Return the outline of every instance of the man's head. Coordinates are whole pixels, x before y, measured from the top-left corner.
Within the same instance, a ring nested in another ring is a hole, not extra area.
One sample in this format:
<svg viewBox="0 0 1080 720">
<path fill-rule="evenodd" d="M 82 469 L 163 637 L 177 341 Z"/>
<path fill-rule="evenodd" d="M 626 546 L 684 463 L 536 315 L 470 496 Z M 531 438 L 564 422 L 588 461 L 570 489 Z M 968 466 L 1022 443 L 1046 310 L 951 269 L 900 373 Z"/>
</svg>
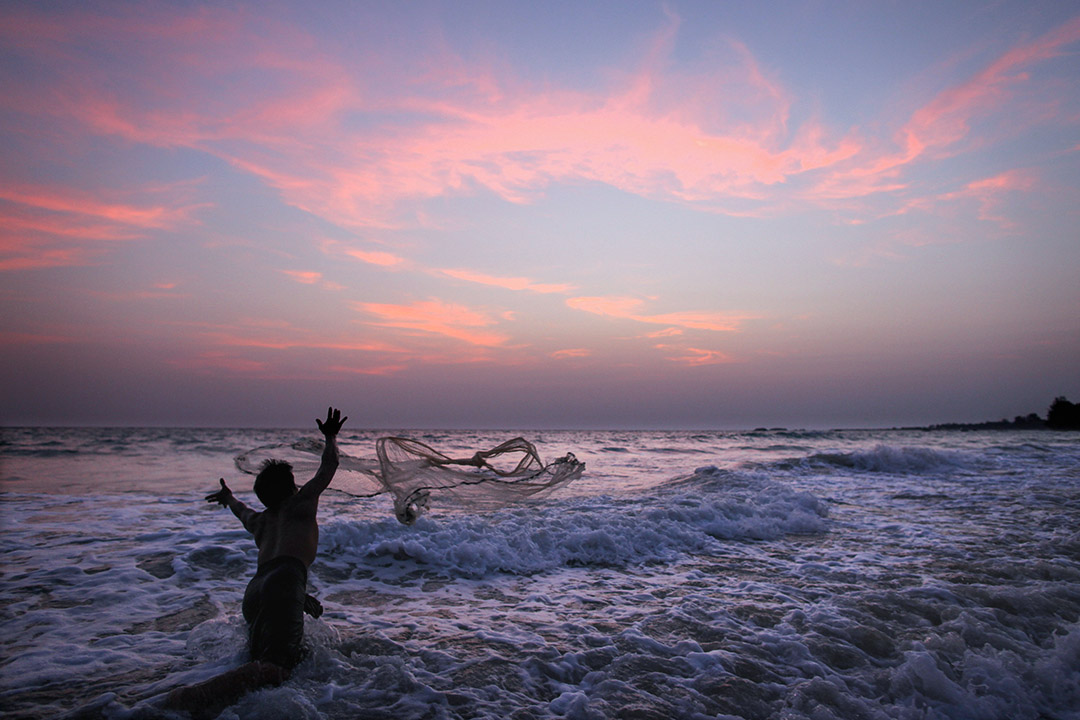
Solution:
<svg viewBox="0 0 1080 720">
<path fill-rule="evenodd" d="M 270 459 L 264 462 L 256 478 L 254 485 L 254 491 L 262 503 L 270 510 L 297 492 L 291 465 L 287 462 Z"/>
</svg>

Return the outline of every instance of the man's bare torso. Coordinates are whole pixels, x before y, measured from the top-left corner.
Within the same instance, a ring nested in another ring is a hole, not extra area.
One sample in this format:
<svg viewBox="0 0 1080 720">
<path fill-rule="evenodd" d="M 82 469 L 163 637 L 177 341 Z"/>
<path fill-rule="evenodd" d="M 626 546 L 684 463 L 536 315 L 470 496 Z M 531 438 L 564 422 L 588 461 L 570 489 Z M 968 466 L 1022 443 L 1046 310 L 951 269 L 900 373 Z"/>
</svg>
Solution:
<svg viewBox="0 0 1080 720">
<path fill-rule="evenodd" d="M 319 534 L 316 516 L 317 510 L 317 498 L 306 497 L 302 491 L 282 502 L 277 508 L 258 513 L 252 521 L 251 528 L 257 546 L 259 550 L 258 562 L 260 566 L 281 556 L 289 556 L 297 558 L 303 562 L 305 566 L 310 566 L 316 556 Z"/>
</svg>

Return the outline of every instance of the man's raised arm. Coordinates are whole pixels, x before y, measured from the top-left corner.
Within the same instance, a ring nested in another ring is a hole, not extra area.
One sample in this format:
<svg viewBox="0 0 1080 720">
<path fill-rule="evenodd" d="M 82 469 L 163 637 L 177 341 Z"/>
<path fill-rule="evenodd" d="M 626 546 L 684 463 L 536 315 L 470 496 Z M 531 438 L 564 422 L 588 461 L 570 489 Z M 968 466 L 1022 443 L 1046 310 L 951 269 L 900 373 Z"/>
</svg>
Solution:
<svg viewBox="0 0 1080 720">
<path fill-rule="evenodd" d="M 316 420 L 317 426 L 324 436 L 325 443 L 320 466 L 315 475 L 300 491 L 306 494 L 313 493 L 318 496 L 327 488 L 333 478 L 339 463 L 339 454 L 336 442 L 336 437 L 347 417 L 341 417 L 340 409 L 328 408 L 327 416 L 325 421 Z"/>
</svg>

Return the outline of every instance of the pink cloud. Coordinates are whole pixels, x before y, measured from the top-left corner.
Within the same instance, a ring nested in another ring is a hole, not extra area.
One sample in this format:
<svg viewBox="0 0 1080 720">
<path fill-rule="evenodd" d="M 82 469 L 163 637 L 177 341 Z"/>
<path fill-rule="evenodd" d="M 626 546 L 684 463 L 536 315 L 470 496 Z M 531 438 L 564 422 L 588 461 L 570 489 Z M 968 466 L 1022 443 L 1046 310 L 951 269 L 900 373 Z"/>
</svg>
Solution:
<svg viewBox="0 0 1080 720">
<path fill-rule="evenodd" d="M 575 288 L 570 284 L 539 283 L 525 277 L 499 277 L 462 269 L 444 269 L 433 271 L 437 274 L 444 275 L 469 282 L 498 287 L 511 290 L 525 290 L 538 293 L 566 293 L 571 291 Z"/>
<path fill-rule="evenodd" d="M 585 348 L 568 348 L 550 353 L 550 357 L 557 359 L 579 358 L 588 357 L 594 354 L 592 350 Z"/>
<path fill-rule="evenodd" d="M 392 267 L 404 263 L 404 259 L 389 252 L 377 251 L 364 251 L 352 248 L 341 251 L 346 255 L 370 264 L 386 267 Z"/>
<path fill-rule="evenodd" d="M 1008 191 L 1031 190 L 1035 183 L 1035 178 L 1028 172 L 1021 170 L 1011 170 L 984 179 L 971 182 L 966 186 L 966 190 L 976 193 L 987 191 Z"/>
<path fill-rule="evenodd" d="M 314 271 L 280 270 L 280 272 L 292 278 L 299 283 L 309 285 L 318 285 L 327 290 L 336 291 L 344 290 L 345 286 L 335 282 L 324 279 L 322 273 Z"/>
<path fill-rule="evenodd" d="M 978 203 L 978 219 L 996 223 L 999 227 L 1007 229 L 1016 227 L 1016 223 L 1003 213 L 1002 205 L 1008 193 L 1029 191 L 1036 186 L 1036 178 L 1031 173 L 1014 169 L 1014 170 L 980 180 L 974 180 L 960 191 L 943 195 L 942 200 L 954 200 L 971 199 Z"/>
<path fill-rule="evenodd" d="M 918 192 L 905 167 L 955 151 L 971 135 L 972 121 L 1007 106 L 1015 88 L 1030 81 L 1025 69 L 1058 55 L 1080 36 L 1080 19 L 1008 51 L 966 81 L 944 90 L 883 136 L 870 125 L 837 131 L 813 117 L 792 121 L 793 94 L 740 43 L 729 40 L 720 57 L 679 72 L 670 61 L 681 21 L 671 13 L 630 73 L 608 72 L 608 86 L 590 91 L 533 85 L 437 49 L 394 61 L 372 54 L 334 57 L 336 50 L 271 17 L 236 10 L 155 6 L 135 12 L 46 14 L 23 9 L 8 12 L 3 42 L 46 65 L 55 76 L 50 86 L 16 82 L 2 105 L 13 112 L 62 118 L 92 132 L 156 146 L 189 148 L 218 157 L 276 189 L 287 203 L 348 229 L 415 227 L 426 223 L 417 201 L 486 190 L 512 203 L 530 203 L 555 182 L 598 182 L 629 193 L 745 217 Z M 457 271 L 459 279 L 515 289 L 562 292 L 561 285 Z M 391 252 L 351 249 L 346 253 L 363 262 L 390 267 L 404 262 Z M 849 213 L 873 216 L 863 205 L 849 205 Z"/>
<path fill-rule="evenodd" d="M 892 214 L 899 215 L 917 211 L 924 212 L 936 212 L 939 208 L 953 206 L 957 201 L 973 200 L 981 207 L 977 216 L 979 220 L 991 221 L 1003 227 L 1013 227 L 1014 223 L 999 212 L 999 208 L 1006 194 L 1012 192 L 1030 191 L 1036 184 L 1035 176 L 1030 171 L 1015 169 L 994 176 L 969 182 L 962 188 L 956 191 L 915 198 L 907 202 Z"/>
<path fill-rule="evenodd" d="M 979 204 L 978 219 L 993 222 L 1004 228 L 1015 228 L 1015 223 L 1004 214 L 1001 207 L 1007 193 L 1031 190 L 1037 183 L 1032 173 L 1021 170 L 1012 170 L 987 178 L 969 183 L 963 190 L 943 196 L 942 200 L 949 200 L 971 198 Z"/>
<path fill-rule="evenodd" d="M 825 129 L 809 124 L 784 143 L 791 99 L 759 66 L 746 48 L 733 43 L 730 64 L 719 71 L 702 68 L 694 75 L 673 75 L 662 70 L 679 22 L 673 18 L 658 34 L 641 70 L 594 94 L 495 83 L 487 69 L 469 66 L 452 56 L 431 59 L 431 65 L 454 67 L 452 75 L 427 77 L 428 85 L 399 82 L 393 95 L 381 93 L 366 80 L 363 64 L 347 64 L 320 51 L 315 41 L 268 20 L 222 10 L 157 10 L 100 18 L 78 13 L 48 18 L 22 13 L 35 26 L 35 40 L 21 47 L 52 62 L 60 74 L 61 92 L 44 93 L 22 86 L 20 107 L 76 120 L 94 131 L 152 145 L 192 147 L 222 158 L 280 190 L 285 201 L 347 227 L 394 227 L 396 208 L 404 199 L 437 197 L 482 186 L 512 202 L 526 202 L 551 183 L 567 178 L 599 181 L 630 192 L 681 201 L 713 203 L 728 197 L 760 197 L 762 187 L 851 155 L 850 143 L 828 141 Z M 432 121 L 352 129 L 345 117 L 368 111 L 430 117 Z M 77 49 L 97 46 L 95 61 L 115 64 L 116 78 L 106 86 L 100 71 Z M 276 81 L 256 84 L 241 82 L 246 71 L 270 74 Z M 720 83 L 728 90 L 723 97 L 703 91 Z M 732 114 L 732 97 L 740 103 Z"/>
<path fill-rule="evenodd" d="M 188 220 L 192 210 L 199 206 L 173 207 L 163 205 L 141 206 L 127 204 L 103 202 L 85 193 L 54 188 L 19 189 L 10 187 L 0 187 L 0 199 L 22 206 L 43 211 L 90 217 L 124 226 L 143 229 L 157 229 L 172 228 Z"/>
<path fill-rule="evenodd" d="M 61 335 L 49 335 L 38 333 L 8 332 L 0 332 L 0 344 L 5 346 L 20 345 L 61 344 L 79 342 L 78 338 Z"/>
<path fill-rule="evenodd" d="M 196 323 L 177 324 L 177 333 L 187 332 L 192 336 L 185 342 L 188 346 L 201 349 L 189 356 L 175 359 L 175 366 L 197 371 L 214 371 L 221 370 L 265 378 L 325 378 L 343 374 L 390 375 L 403 371 L 414 364 L 469 362 L 485 359 L 464 353 L 426 351 L 402 344 L 390 343 L 373 338 L 371 329 L 345 331 L 334 333 L 296 327 L 286 322 L 269 322 L 250 320 L 232 324 Z M 317 352 L 320 361 L 311 363 L 311 351 Z"/>
<path fill-rule="evenodd" d="M 122 292 L 88 291 L 90 296 L 117 303 L 129 303 L 135 301 L 146 300 L 183 299 L 190 298 L 187 294 L 154 287 L 148 290 L 138 290 Z"/>
<path fill-rule="evenodd" d="M 720 332 L 737 332 L 743 321 L 751 318 L 740 314 L 696 311 L 656 314 L 644 314 L 638 311 L 645 302 L 636 298 L 621 296 L 608 296 L 606 297 L 579 297 L 567 299 L 566 303 L 569 307 L 594 314 L 632 320 L 645 323 L 669 325 L 675 328 L 706 330 Z"/>
<path fill-rule="evenodd" d="M 0 270 L 17 270 L 89 264 L 93 262 L 118 241 L 129 241 L 141 237 L 141 232 L 133 228 L 91 217 L 46 211 L 34 206 L 13 205 L 0 206 Z"/>
<path fill-rule="evenodd" d="M 370 264 L 385 267 L 395 267 L 409 265 L 405 259 L 393 253 L 379 250 L 366 250 L 358 248 L 340 241 L 325 238 L 320 244 L 322 251 L 328 255 L 338 257 L 347 257 Z"/>
<path fill-rule="evenodd" d="M 661 344 L 654 347 L 660 350 L 677 353 L 668 357 L 670 361 L 679 364 L 691 366 L 699 366 L 734 362 L 732 357 L 724 352 L 689 347 L 685 348 Z"/>
<path fill-rule="evenodd" d="M 426 322 L 418 318 L 374 324 L 382 326 L 422 330 L 433 337 L 413 338 L 411 342 L 396 343 L 382 341 L 372 336 L 378 333 L 369 327 L 333 333 L 297 327 L 283 321 L 248 320 L 232 324 L 198 323 L 176 323 L 177 333 L 188 332 L 187 346 L 200 349 L 188 357 L 177 358 L 173 365 L 197 371 L 223 370 L 270 378 L 324 378 L 339 374 L 386 376 L 401 372 L 415 365 L 428 365 L 491 362 L 490 347 L 455 344 L 449 348 L 441 338 L 453 334 L 458 341 L 466 337 L 474 341 L 485 340 L 482 333 L 469 333 L 467 328 L 452 328 L 453 323 L 479 322 L 479 318 L 470 318 L 468 312 L 455 315 L 451 309 L 443 316 L 441 333 L 434 313 L 429 313 Z M 322 360 L 312 365 L 310 351 L 316 351 Z M 394 316 L 394 311 L 385 311 L 388 317 Z"/>
<path fill-rule="evenodd" d="M 305 284 L 317 284 L 322 278 L 322 273 L 311 271 L 281 270 L 280 272 L 289 276 L 296 280 L 298 282 Z"/>
<path fill-rule="evenodd" d="M 322 331 L 296 327 L 284 321 L 247 320 L 235 323 L 176 323 L 177 330 L 186 329 L 192 331 L 203 341 L 218 346 L 278 350 L 309 349 L 377 353 L 404 353 L 405 349 L 401 346 L 370 339 L 367 335 L 345 331 L 335 334 L 328 334 Z"/>
<path fill-rule="evenodd" d="M 498 322 L 485 313 L 460 305 L 434 299 L 427 301 L 418 301 L 410 305 L 402 305 L 371 303 L 355 303 L 356 310 L 378 317 L 380 321 L 371 323 L 379 326 L 444 336 L 482 347 L 496 347 L 504 345 L 509 339 L 507 335 L 482 329 Z"/>
<path fill-rule="evenodd" d="M 1016 169 L 969 182 L 959 190 L 911 199 L 894 211 L 882 217 L 921 213 L 948 219 L 962 213 L 966 216 L 965 205 L 976 205 L 978 209 L 976 216 L 978 220 L 995 224 L 1002 230 L 1009 231 L 1017 228 L 1017 223 L 1008 216 L 1003 207 L 1012 193 L 1032 191 L 1039 183 L 1032 171 Z M 875 260 L 902 260 L 905 256 L 905 249 L 950 244 L 961 242 L 963 238 L 957 233 L 942 229 L 907 228 L 889 233 L 845 256 L 832 259 L 835 264 L 856 267 L 866 266 Z"/>
<path fill-rule="evenodd" d="M 637 311 L 644 303 L 641 299 L 623 296 L 600 296 L 598 297 L 577 297 L 568 299 L 566 303 L 569 307 L 594 314 L 624 318 L 634 318 Z"/>
<path fill-rule="evenodd" d="M 89 193 L 68 188 L 19 185 L 9 183 L 0 187 L 0 270 L 15 270 L 85 264 L 93 262 L 117 242 L 142 239 L 154 230 L 173 229 L 194 221 L 193 214 L 206 204 L 136 204 L 105 201 Z"/>
<path fill-rule="evenodd" d="M 400 352 L 402 348 L 384 343 L 361 340 L 356 341 L 323 339 L 312 337 L 289 337 L 285 335 L 274 335 L 234 334 L 222 331 L 203 333 L 204 337 L 220 345 L 278 350 L 309 349 L 372 352 Z"/>
<path fill-rule="evenodd" d="M 95 253 L 85 248 L 66 248 L 42 247 L 40 243 L 4 233 L 0 235 L 0 271 L 16 271 L 90 264 Z"/>
<path fill-rule="evenodd" d="M 645 316 L 634 316 L 640 321 L 658 324 L 671 325 L 682 328 L 707 330 L 721 332 L 733 332 L 738 330 L 743 320 L 747 319 L 747 316 L 710 312 L 680 312 Z"/>
<path fill-rule="evenodd" d="M 1030 77 L 1022 68 L 1061 55 L 1062 47 L 1080 40 L 1080 16 L 1030 42 L 1013 48 L 966 82 L 945 90 L 917 112 L 901 132 L 907 143 L 907 155 L 917 155 L 927 148 L 935 148 L 949 145 L 962 139 L 970 132 L 969 122 L 974 115 L 1001 106 L 1011 98 L 1010 87 L 1028 82 Z"/>
<path fill-rule="evenodd" d="M 403 364 L 398 364 L 394 365 L 370 365 L 354 366 L 336 365 L 326 368 L 331 372 L 363 375 L 386 376 L 396 374 L 407 369 L 408 366 Z"/>
<path fill-rule="evenodd" d="M 884 152 L 870 147 L 855 157 L 855 164 L 842 165 L 823 175 L 804 196 L 808 199 L 824 200 L 862 197 L 870 194 L 898 192 L 911 186 L 900 178 L 904 167 L 929 155 L 941 156 L 958 152 L 963 141 L 971 141 L 973 120 L 989 117 L 1015 101 L 1019 87 L 1031 84 L 1031 75 L 1025 68 L 1062 54 L 1065 46 L 1080 41 L 1080 16 L 1034 40 L 1008 50 L 966 81 L 946 88 L 913 113 L 893 139 L 900 152 Z M 1030 111 L 1025 113 L 1011 112 L 1009 126 L 1015 130 L 1017 116 L 1027 123 L 1048 119 Z"/>
</svg>

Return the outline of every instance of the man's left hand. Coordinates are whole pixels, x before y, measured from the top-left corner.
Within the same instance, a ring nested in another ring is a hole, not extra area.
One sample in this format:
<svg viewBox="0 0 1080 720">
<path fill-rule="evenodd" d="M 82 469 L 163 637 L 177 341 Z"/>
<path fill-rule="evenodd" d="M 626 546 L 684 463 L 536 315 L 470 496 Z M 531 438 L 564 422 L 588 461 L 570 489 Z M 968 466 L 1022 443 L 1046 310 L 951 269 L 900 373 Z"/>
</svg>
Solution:
<svg viewBox="0 0 1080 720">
<path fill-rule="evenodd" d="M 319 429 L 325 436 L 330 437 L 336 436 L 347 419 L 347 417 L 341 417 L 340 409 L 328 408 L 327 416 L 325 421 L 315 420 Z"/>
</svg>

